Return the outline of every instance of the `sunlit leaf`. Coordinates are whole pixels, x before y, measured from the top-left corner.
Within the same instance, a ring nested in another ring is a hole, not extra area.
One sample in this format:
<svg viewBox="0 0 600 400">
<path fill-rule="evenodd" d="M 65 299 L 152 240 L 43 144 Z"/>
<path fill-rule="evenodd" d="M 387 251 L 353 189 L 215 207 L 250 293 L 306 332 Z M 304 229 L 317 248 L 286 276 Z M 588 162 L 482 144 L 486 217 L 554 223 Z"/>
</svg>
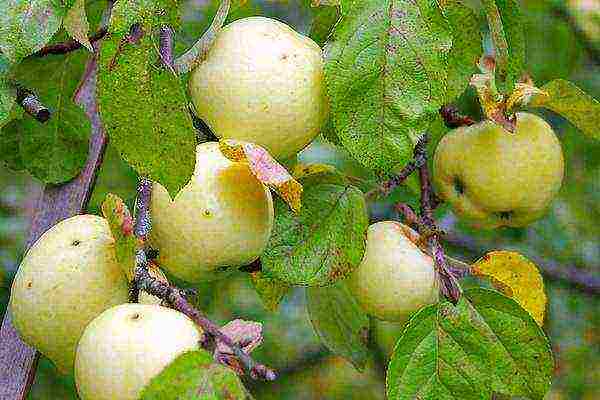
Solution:
<svg viewBox="0 0 600 400">
<path fill-rule="evenodd" d="M 88 38 L 89 30 L 89 24 L 86 13 L 85 6 L 85 0 L 76 0 L 73 6 L 69 10 L 64 18 L 63 25 L 66 31 L 75 39 L 89 50 L 93 52 L 93 48 Z"/>
</svg>

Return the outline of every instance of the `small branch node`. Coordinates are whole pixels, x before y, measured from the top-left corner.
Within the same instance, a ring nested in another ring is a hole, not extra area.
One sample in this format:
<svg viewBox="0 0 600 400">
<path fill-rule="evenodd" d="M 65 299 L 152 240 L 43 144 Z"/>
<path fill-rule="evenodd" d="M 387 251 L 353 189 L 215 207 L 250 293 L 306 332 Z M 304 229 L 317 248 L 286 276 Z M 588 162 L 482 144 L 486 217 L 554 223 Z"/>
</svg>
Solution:
<svg viewBox="0 0 600 400">
<path fill-rule="evenodd" d="M 50 119 L 51 115 L 50 111 L 40 100 L 35 93 L 27 89 L 17 85 L 16 91 L 18 104 L 30 115 L 38 121 L 42 123 L 46 122 Z"/>
</svg>

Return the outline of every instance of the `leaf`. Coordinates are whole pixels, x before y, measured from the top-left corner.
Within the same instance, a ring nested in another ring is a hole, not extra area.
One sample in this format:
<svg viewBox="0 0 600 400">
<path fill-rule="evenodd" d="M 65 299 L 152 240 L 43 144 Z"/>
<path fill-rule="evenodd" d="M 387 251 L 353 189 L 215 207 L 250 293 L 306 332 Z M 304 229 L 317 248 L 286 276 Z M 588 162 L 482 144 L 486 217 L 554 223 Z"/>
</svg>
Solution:
<svg viewBox="0 0 600 400">
<path fill-rule="evenodd" d="M 488 253 L 483 257 L 472 265 L 471 271 L 474 275 L 490 277 L 494 286 L 498 290 L 504 294 L 515 299 L 524 309 L 528 311 L 541 327 L 543 324 L 547 299 L 544 289 L 544 285 L 542 277 L 537 266 L 520 254 L 515 252 L 505 251 L 494 251 Z"/>
<path fill-rule="evenodd" d="M 142 392 L 140 400 L 219 400 L 224 399 L 237 400 L 250 399 L 249 395 L 236 374 L 229 368 L 212 362 L 212 357 L 208 352 L 202 350 L 183 353 L 158 375 L 154 377 Z"/>
<path fill-rule="evenodd" d="M 349 274 L 361 261 L 365 247 L 365 232 L 368 225 L 368 217 L 363 193 L 355 187 L 346 183 L 341 177 L 333 174 L 324 174 L 307 177 L 303 180 L 302 209 L 295 215 L 282 201 L 275 201 L 275 220 L 271 238 L 261 258 L 263 274 L 275 278 L 292 285 L 324 286 L 333 283 Z"/>
<path fill-rule="evenodd" d="M 69 10 L 64 18 L 63 25 L 66 31 L 76 40 L 92 52 L 94 51 L 92 45 L 88 39 L 89 29 L 89 25 L 85 8 L 85 0 L 75 0 L 74 5 Z"/>
<path fill-rule="evenodd" d="M 184 92 L 177 77 L 157 64 L 159 56 L 150 35 L 146 34 L 136 44 L 112 34 L 103 41 L 100 54 L 100 68 L 98 78 L 98 95 L 99 109 L 102 119 L 111 141 L 119 151 L 122 157 L 140 174 L 160 183 L 168 190 L 172 197 L 188 182 L 194 171 L 195 159 L 195 132 L 188 110 Z"/>
<path fill-rule="evenodd" d="M 541 400 L 550 388 L 553 366 L 551 349 L 543 332 L 530 315 L 513 300 L 495 291 L 477 288 L 465 291 L 456 307 L 447 301 L 421 309 L 411 318 L 396 346 L 387 371 L 387 395 L 389 400 L 412 399 L 490 399 L 492 392 Z"/>
<path fill-rule="evenodd" d="M 192 70 L 201 62 L 206 59 L 206 57 L 212 45 L 216 39 L 217 34 L 221 29 L 228 15 L 230 7 L 230 0 L 221 0 L 219 7 L 216 12 L 211 24 L 198 41 L 196 41 L 192 47 L 182 55 L 175 60 L 174 65 L 175 70 L 180 74 L 186 73 Z"/>
<path fill-rule="evenodd" d="M 233 340 L 235 344 L 239 345 L 246 354 L 249 354 L 261 344 L 263 340 L 262 329 L 262 324 L 258 322 L 246 321 L 240 319 L 236 319 L 227 323 L 226 325 L 220 328 L 220 331 Z M 227 365 L 235 371 L 238 375 L 242 375 L 246 372 L 243 365 L 237 358 L 229 347 L 218 340 L 213 356 L 214 360 L 222 364 Z"/>
<path fill-rule="evenodd" d="M 109 32 L 123 34 L 128 33 L 132 25 L 139 24 L 147 28 L 151 28 L 164 24 L 175 28 L 179 26 L 179 4 L 178 0 L 129 0 L 127 1 L 117 1 L 114 5 L 112 9 L 109 25 Z"/>
<path fill-rule="evenodd" d="M 462 94 L 468 85 L 471 77 L 477 70 L 477 64 L 483 52 L 482 45 L 482 38 L 478 19 L 473 10 L 462 1 L 458 0 L 447 0 L 440 2 L 442 13 L 448 22 L 452 33 L 452 47 L 448 56 L 447 103 L 452 102 Z"/>
<path fill-rule="evenodd" d="M 77 175 L 86 162 L 88 150 L 88 141 L 91 128 L 89 120 L 82 108 L 74 103 L 73 96 L 85 69 L 88 53 L 74 52 L 66 55 L 52 55 L 41 58 L 28 58 L 18 65 L 13 73 L 13 78 L 27 88 L 35 88 L 36 95 L 51 110 L 51 118 L 45 123 L 41 123 L 27 114 L 21 119 L 14 120 L 2 128 L 1 141 L 18 142 L 18 150 L 21 161 L 20 166 L 45 183 L 58 184 L 69 180 Z M 0 154 L 1 159 L 5 158 L 5 154 Z"/>
<path fill-rule="evenodd" d="M 585 134 L 595 139 L 600 140 L 600 106 L 600 102 L 587 94 L 571 82 L 561 79 L 550 81 L 540 89 L 546 94 L 535 95 L 531 100 L 528 105 L 532 107 L 543 107 L 551 110 L 563 116 Z"/>
<path fill-rule="evenodd" d="M 491 35 L 495 46 L 497 66 L 496 71 L 496 83 L 501 91 L 506 94 L 512 92 L 514 85 L 522 76 L 525 71 L 525 41 L 524 22 L 520 6 L 516 0 L 483 0 L 484 9 L 487 17 Z"/>
<path fill-rule="evenodd" d="M 254 175 L 264 184 L 276 191 L 279 195 L 289 206 L 294 212 L 298 212 L 302 206 L 301 202 L 302 186 L 289 173 L 284 167 L 280 164 L 262 147 L 256 144 L 228 139 L 224 139 L 219 142 L 220 149 L 223 155 L 232 161 L 237 162 L 246 162 Z"/>
<path fill-rule="evenodd" d="M 311 164 L 298 163 L 294 165 L 293 176 L 297 179 L 301 179 L 316 175 L 331 174 L 339 174 L 336 169 L 332 166 L 327 164 L 317 164 L 319 163 Z"/>
<path fill-rule="evenodd" d="M 117 261 L 126 275 L 130 283 L 133 279 L 135 266 L 135 256 L 137 245 L 137 240 L 133 233 L 134 227 L 134 221 L 128 207 L 120 197 L 112 193 L 108 193 L 101 206 L 103 216 L 108 221 L 111 233 L 115 241 L 115 251 Z"/>
<path fill-rule="evenodd" d="M 311 10 L 313 15 L 309 30 L 309 37 L 315 41 L 319 46 L 323 46 L 327 40 L 334 26 L 339 20 L 341 16 L 340 7 L 337 5 L 324 5 L 322 1 L 318 6 L 311 4 Z"/>
<path fill-rule="evenodd" d="M 366 0 L 352 2 L 344 11 L 342 20 L 336 25 L 333 35 L 325 49 L 325 75 L 335 127 L 341 142 L 355 158 L 367 167 L 377 171 L 389 172 L 396 166 L 410 160 L 416 142 L 425 129 L 424 116 L 435 113 L 446 100 L 447 58 L 452 44 L 448 25 L 435 1 Z"/>
<path fill-rule="evenodd" d="M 17 62 L 39 50 L 49 42 L 52 37 L 60 28 L 62 21 L 62 12 L 55 0 L 3 0 L 0 4 L 0 50 L 11 62 Z"/>
<path fill-rule="evenodd" d="M 252 283 L 263 304 L 268 311 L 275 312 L 277 309 L 284 296 L 290 291 L 291 287 L 284 282 L 283 281 L 265 276 L 262 272 L 258 271 L 250 275 Z"/>
<path fill-rule="evenodd" d="M 367 361 L 369 352 L 367 347 L 369 330 L 369 319 L 341 281 L 334 285 L 322 288 L 307 288 L 306 293 L 308 314 L 315 331 L 328 349 L 335 354 L 339 355 L 350 361 L 359 371 L 363 371 Z"/>
<path fill-rule="evenodd" d="M 0 53 L 0 129 L 8 122 L 16 116 L 14 111 L 16 104 L 16 89 L 10 85 L 8 76 L 10 64 L 8 60 L 4 55 Z"/>
</svg>

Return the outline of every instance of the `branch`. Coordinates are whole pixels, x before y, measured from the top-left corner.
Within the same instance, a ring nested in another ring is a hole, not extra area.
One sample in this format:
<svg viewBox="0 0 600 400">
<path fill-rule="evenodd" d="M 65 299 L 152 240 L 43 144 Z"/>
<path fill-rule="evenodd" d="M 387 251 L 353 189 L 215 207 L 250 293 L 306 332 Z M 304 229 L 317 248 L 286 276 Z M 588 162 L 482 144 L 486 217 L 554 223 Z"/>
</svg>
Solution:
<svg viewBox="0 0 600 400">
<path fill-rule="evenodd" d="M 456 304 L 460 298 L 461 290 L 455 276 L 449 270 L 446 260 L 444 250 L 440 243 L 438 230 L 433 219 L 434 199 L 427 162 L 419 168 L 419 177 L 421 188 L 420 210 L 421 214 L 421 220 L 431 233 L 427 239 L 429 243 L 435 264 L 441 286 L 441 291 L 444 296 L 454 304 Z M 422 151 L 422 156 L 426 157 L 425 146 L 421 148 L 415 148 L 415 157 L 417 156 L 416 151 Z M 423 141 L 427 141 L 427 134 Z"/>
<path fill-rule="evenodd" d="M 137 196 L 135 204 L 135 218 L 134 233 L 137 238 L 144 242 L 146 241 L 147 237 L 151 230 L 152 225 L 151 222 L 150 206 L 152 191 L 152 181 L 147 178 L 143 177 L 139 179 L 137 190 Z"/>
<path fill-rule="evenodd" d="M 64 54 L 77 50 L 84 46 L 76 40 L 70 40 L 65 42 L 51 45 L 44 47 L 34 54 L 35 57 L 41 57 L 49 55 L 53 55 Z M 108 29 L 105 27 L 101 27 L 97 32 L 90 36 L 89 35 L 89 40 L 92 44 L 97 41 L 102 39 L 108 33 Z"/>
<path fill-rule="evenodd" d="M 168 26 L 165 25 L 160 27 L 159 34 L 159 51 L 160 57 L 162 61 L 166 68 L 170 70 L 175 76 L 176 74 L 174 67 L 173 50 L 173 33 L 172 29 Z"/>
<path fill-rule="evenodd" d="M 18 85 L 17 85 L 16 89 L 17 101 L 20 106 L 30 115 L 40 122 L 43 123 L 47 122 L 50 118 L 51 114 L 50 110 L 45 106 L 35 94 L 31 91 Z"/>
<path fill-rule="evenodd" d="M 182 290 L 154 278 L 148 273 L 146 256 L 143 250 L 139 250 L 136 256 L 135 283 L 140 289 L 145 291 L 150 294 L 165 300 L 170 305 L 187 316 L 199 326 L 200 326 L 208 336 L 221 342 L 231 349 L 232 352 L 254 379 L 260 378 L 271 381 L 276 379 L 277 376 L 275 372 L 264 365 L 256 362 L 226 335 L 221 332 L 218 326 L 211 321 L 203 314 L 192 306 L 182 294 Z"/>
<path fill-rule="evenodd" d="M 475 124 L 475 120 L 469 116 L 463 115 L 459 111 L 455 106 L 451 105 L 447 105 L 440 108 L 439 112 L 447 127 L 450 128 L 456 128 L 464 126 L 469 126 Z"/>
</svg>

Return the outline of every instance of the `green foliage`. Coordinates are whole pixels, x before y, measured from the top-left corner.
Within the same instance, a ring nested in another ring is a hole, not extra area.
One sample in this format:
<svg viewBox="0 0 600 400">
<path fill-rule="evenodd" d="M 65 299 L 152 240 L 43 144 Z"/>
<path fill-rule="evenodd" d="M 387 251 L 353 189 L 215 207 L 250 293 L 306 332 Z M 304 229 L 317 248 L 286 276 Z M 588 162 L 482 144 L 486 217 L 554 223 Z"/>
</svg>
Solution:
<svg viewBox="0 0 600 400">
<path fill-rule="evenodd" d="M 111 15 L 109 30 L 112 33 L 127 33 L 132 25 L 138 23 L 146 27 L 155 27 L 164 24 L 169 25 L 174 28 L 179 26 L 179 0 L 129 0 L 127 1 L 117 1 L 114 6 Z"/>
<path fill-rule="evenodd" d="M 548 83 L 541 88 L 548 95 L 538 95 L 531 99 L 529 106 L 536 107 L 543 107 L 551 110 L 563 116 L 585 134 L 595 139 L 600 140 L 600 103 L 571 82 L 561 79 L 557 79 Z"/>
<path fill-rule="evenodd" d="M 213 363 L 212 355 L 205 351 L 195 351 L 185 353 L 180 356 L 168 366 L 145 387 L 139 400 L 222 400 L 226 399 L 235 400 L 241 400 L 250 398 L 243 385 L 235 373 L 230 369 L 222 365 Z"/>
<path fill-rule="evenodd" d="M 16 93 L 15 88 L 10 85 L 9 82 L 8 76 L 10 65 L 9 61 L 4 55 L 0 53 L 0 128 L 1 128 L 16 115 L 14 111 L 16 108 Z"/>
<path fill-rule="evenodd" d="M 89 28 L 89 24 L 86 13 L 85 4 L 85 0 L 75 0 L 74 5 L 70 8 L 65 17 L 63 23 L 65 30 L 75 39 L 87 48 L 88 50 L 93 51 L 92 46 L 88 38 Z"/>
<path fill-rule="evenodd" d="M 251 274 L 251 281 L 265 308 L 270 311 L 275 312 L 286 294 L 290 291 L 291 287 L 284 282 L 280 280 L 266 276 L 262 272 L 258 271 Z"/>
<path fill-rule="evenodd" d="M 496 52 L 496 83 L 501 92 L 508 93 L 512 92 L 514 85 L 522 76 L 525 71 L 525 40 L 524 23 L 520 6 L 517 0 L 484 0 L 483 2 Z"/>
<path fill-rule="evenodd" d="M 13 148 L 16 152 L 11 154 L 3 152 L 0 156 L 10 168 L 25 169 L 37 178 L 46 183 L 61 183 L 76 176 L 85 163 L 87 157 L 90 122 L 84 111 L 73 102 L 73 97 L 85 68 L 88 54 L 75 52 L 65 55 L 55 55 L 42 58 L 30 58 L 17 65 L 11 76 L 26 88 L 35 88 L 36 94 L 51 111 L 51 118 L 44 124 L 27 115 L 12 121 L 1 129 L 0 136 L 0 146 Z"/>
<path fill-rule="evenodd" d="M 480 25 L 478 18 L 472 9 L 459 0 L 450 0 L 439 3 L 443 14 L 449 23 L 452 34 L 452 48 L 448 56 L 448 71 L 446 101 L 448 103 L 454 101 L 463 93 L 467 86 L 472 75 L 476 72 L 478 62 L 483 52 Z"/>
<path fill-rule="evenodd" d="M 368 217 L 363 193 L 336 174 L 320 174 L 301 180 L 304 188 L 302 196 L 302 207 L 297 214 L 293 213 L 285 202 L 277 198 L 275 205 L 275 220 L 272 234 L 266 249 L 261 257 L 262 269 L 266 276 L 271 276 L 293 285 L 323 286 L 328 285 L 348 275 L 361 261 L 365 246 L 365 232 L 368 225 Z"/>
<path fill-rule="evenodd" d="M 188 181 L 193 172 L 195 163 L 195 132 L 187 108 L 185 94 L 177 77 L 160 65 L 157 46 L 147 32 L 137 43 L 130 43 L 126 37 L 112 35 L 104 40 L 100 55 L 100 69 L 98 77 L 98 94 L 99 108 L 104 125 L 110 135 L 111 141 L 117 148 L 122 156 L 138 173 L 161 183 L 174 196 Z"/>
<path fill-rule="evenodd" d="M 552 352 L 543 332 L 527 311 L 522 308 L 513 300 L 489 289 L 472 289 L 465 292 L 456 307 L 447 301 L 423 309 L 413 316 L 396 346 L 388 369 L 387 382 L 387 392 L 389 400 L 410 399 L 417 397 L 425 399 L 489 399 L 494 392 L 509 396 L 522 396 L 532 399 L 542 399 L 549 389 L 553 368 Z"/>
<path fill-rule="evenodd" d="M 405 162 L 412 156 L 412 150 L 417 139 L 426 129 L 426 122 L 422 117 L 436 112 L 446 99 L 447 59 L 452 43 L 449 27 L 436 4 L 426 1 L 413 2 L 392 0 L 387 1 L 369 0 L 350 4 L 344 10 L 344 17 L 336 27 L 326 50 L 326 64 L 325 71 L 335 128 L 342 143 L 363 165 L 375 170 L 389 172 L 393 167 Z"/>
<path fill-rule="evenodd" d="M 368 349 L 369 319 L 353 297 L 343 282 L 338 282 L 330 287 L 306 288 L 307 308 L 313 327 L 323 343 L 331 352 L 347 359 L 360 371 L 364 370 L 368 357 Z"/>
<path fill-rule="evenodd" d="M 335 24 L 340 18 L 340 8 L 337 6 L 320 6 L 311 8 L 313 15 L 309 31 L 309 37 L 315 41 L 319 46 L 323 46 L 327 40 L 332 29 Z"/>
<path fill-rule="evenodd" d="M 55 0 L 5 0 L 0 3 L 0 51 L 9 59 L 14 62 L 18 61 L 42 48 L 61 27 L 62 19 L 62 11 Z"/>
</svg>

